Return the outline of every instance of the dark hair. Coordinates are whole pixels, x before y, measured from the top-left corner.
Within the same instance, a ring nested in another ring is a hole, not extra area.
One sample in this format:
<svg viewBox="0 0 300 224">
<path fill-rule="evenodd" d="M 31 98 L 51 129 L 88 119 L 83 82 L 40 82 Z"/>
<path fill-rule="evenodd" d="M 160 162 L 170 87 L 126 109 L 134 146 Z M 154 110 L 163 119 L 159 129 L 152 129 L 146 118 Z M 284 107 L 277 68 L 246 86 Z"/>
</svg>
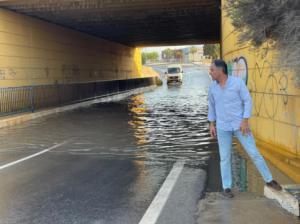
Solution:
<svg viewBox="0 0 300 224">
<path fill-rule="evenodd" d="M 228 72 L 227 66 L 226 62 L 221 59 L 217 59 L 213 61 L 213 63 L 216 67 L 221 68 L 222 68 L 222 70 L 227 76 Z"/>
</svg>

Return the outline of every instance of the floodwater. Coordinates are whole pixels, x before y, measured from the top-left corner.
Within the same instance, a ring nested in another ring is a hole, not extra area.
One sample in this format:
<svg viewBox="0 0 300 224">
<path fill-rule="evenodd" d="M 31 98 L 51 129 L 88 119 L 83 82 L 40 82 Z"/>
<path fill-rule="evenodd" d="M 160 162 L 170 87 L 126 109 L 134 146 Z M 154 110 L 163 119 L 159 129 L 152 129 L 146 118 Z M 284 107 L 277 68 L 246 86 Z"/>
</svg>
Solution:
<svg viewBox="0 0 300 224">
<path fill-rule="evenodd" d="M 185 74 L 183 84 L 169 86 L 165 84 L 153 91 L 132 96 L 121 101 L 95 104 L 91 106 L 36 119 L 13 127 L 0 129 L 1 140 L 0 153 L 0 166 L 22 159 L 58 144 L 62 145 L 36 157 L 25 160 L 0 170 L 0 223 L 105 223 L 138 223 L 158 191 L 176 161 L 185 161 L 184 175 L 180 180 L 179 190 L 184 188 L 186 194 L 189 199 L 186 208 L 176 220 L 191 223 L 193 212 L 201 195 L 200 183 L 206 180 L 197 176 L 202 168 L 206 168 L 213 154 L 217 154 L 216 141 L 209 138 L 207 118 L 207 90 L 211 81 L 206 69 L 197 66 L 185 67 Z M 164 68 L 157 67 L 156 70 L 163 72 Z M 189 185 L 185 186 L 186 181 Z"/>
<path fill-rule="evenodd" d="M 131 119 L 129 124 L 133 131 L 137 144 L 137 151 L 141 151 L 140 155 L 142 159 L 157 161 L 170 161 L 185 160 L 186 164 L 193 166 L 202 166 L 206 165 L 212 153 L 215 153 L 215 147 L 216 141 L 211 139 L 209 134 L 207 118 L 207 90 L 211 80 L 206 70 L 200 67 L 185 67 L 183 85 L 177 84 L 164 85 L 151 92 L 133 97 L 122 103 L 128 105 Z M 162 73 L 165 69 L 158 67 L 156 69 Z"/>
<path fill-rule="evenodd" d="M 182 85 L 166 85 L 166 81 L 162 76 L 164 84 L 153 91 L 135 95 L 121 101 L 95 104 L 91 106 L 36 119 L 13 127 L 0 129 L 0 166 L 19 160 L 58 144 L 62 145 L 36 157 L 25 160 L 6 168 L 0 170 L 0 223 L 20 223 L 24 224 L 45 223 L 110 223 L 115 224 L 138 223 L 158 191 L 176 161 L 184 161 L 185 165 L 184 175 L 179 182 L 189 198 L 189 212 L 183 210 L 173 217 L 176 221 L 185 220 L 180 223 L 189 223 L 194 211 L 191 207 L 196 207 L 201 196 L 197 186 L 203 180 L 197 177 L 199 170 L 205 169 L 208 175 L 206 191 L 221 191 L 221 186 L 217 142 L 209 136 L 207 117 L 207 91 L 211 80 L 205 67 L 197 66 L 188 66 L 183 69 L 185 73 Z M 241 191 L 247 191 L 247 177 L 252 173 L 247 171 L 246 157 L 237 154 L 234 160 L 235 186 Z M 163 74 L 165 68 L 157 66 L 156 70 Z"/>
</svg>

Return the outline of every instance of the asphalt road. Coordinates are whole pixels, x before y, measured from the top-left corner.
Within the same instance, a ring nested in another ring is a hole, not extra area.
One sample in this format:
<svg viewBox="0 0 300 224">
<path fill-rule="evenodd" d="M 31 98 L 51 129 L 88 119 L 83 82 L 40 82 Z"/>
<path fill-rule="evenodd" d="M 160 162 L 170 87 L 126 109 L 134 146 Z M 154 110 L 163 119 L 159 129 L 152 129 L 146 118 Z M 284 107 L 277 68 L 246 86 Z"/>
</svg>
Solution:
<svg viewBox="0 0 300 224">
<path fill-rule="evenodd" d="M 134 96 L 118 102 L 98 104 L 41 118 L 12 127 L 0 129 L 1 140 L 0 153 L 0 224 L 20 223 L 24 224 L 47 223 L 57 223 L 130 224 L 139 223 L 148 210 L 149 217 L 156 217 L 158 223 L 196 223 L 195 212 L 204 187 L 207 173 L 205 171 L 212 156 L 216 154 L 216 142 L 209 139 L 206 119 L 207 107 L 207 90 L 210 80 L 205 68 L 195 67 L 186 67 L 183 86 L 170 86 L 164 85 L 151 92 Z M 167 178 L 178 160 L 183 164 L 182 170 L 176 174 L 176 178 Z M 159 211 L 149 209 L 154 200 L 157 204 L 156 208 L 161 207 Z M 168 192 L 168 197 L 156 197 L 159 192 Z M 164 68 L 156 66 L 157 70 L 163 72 Z"/>
</svg>

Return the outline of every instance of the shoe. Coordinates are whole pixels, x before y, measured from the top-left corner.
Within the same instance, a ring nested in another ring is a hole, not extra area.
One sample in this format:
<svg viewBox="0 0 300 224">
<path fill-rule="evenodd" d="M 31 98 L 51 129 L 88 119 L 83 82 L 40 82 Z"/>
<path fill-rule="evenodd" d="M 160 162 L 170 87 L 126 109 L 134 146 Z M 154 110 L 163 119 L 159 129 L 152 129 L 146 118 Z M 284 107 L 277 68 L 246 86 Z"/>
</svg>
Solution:
<svg viewBox="0 0 300 224">
<path fill-rule="evenodd" d="M 225 190 L 224 188 L 223 195 L 224 196 L 228 198 L 233 198 L 234 196 L 230 188 L 226 188 Z"/>
<path fill-rule="evenodd" d="M 280 184 L 274 180 L 271 181 L 266 183 L 267 186 L 275 190 L 280 191 L 282 190 L 282 188 Z"/>
</svg>

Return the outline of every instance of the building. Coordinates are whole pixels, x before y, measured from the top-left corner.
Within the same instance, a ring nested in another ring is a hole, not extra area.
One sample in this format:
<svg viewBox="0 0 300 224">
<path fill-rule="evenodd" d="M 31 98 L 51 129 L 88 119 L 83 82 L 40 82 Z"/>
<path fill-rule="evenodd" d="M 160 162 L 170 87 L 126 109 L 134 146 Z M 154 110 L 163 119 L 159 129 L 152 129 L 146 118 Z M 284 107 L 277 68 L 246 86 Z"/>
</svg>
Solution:
<svg viewBox="0 0 300 224">
<path fill-rule="evenodd" d="M 183 60 L 185 63 L 192 62 L 200 62 L 205 58 L 203 52 L 203 46 L 196 47 L 192 46 L 193 47 L 187 47 L 182 49 L 183 53 Z"/>
</svg>

